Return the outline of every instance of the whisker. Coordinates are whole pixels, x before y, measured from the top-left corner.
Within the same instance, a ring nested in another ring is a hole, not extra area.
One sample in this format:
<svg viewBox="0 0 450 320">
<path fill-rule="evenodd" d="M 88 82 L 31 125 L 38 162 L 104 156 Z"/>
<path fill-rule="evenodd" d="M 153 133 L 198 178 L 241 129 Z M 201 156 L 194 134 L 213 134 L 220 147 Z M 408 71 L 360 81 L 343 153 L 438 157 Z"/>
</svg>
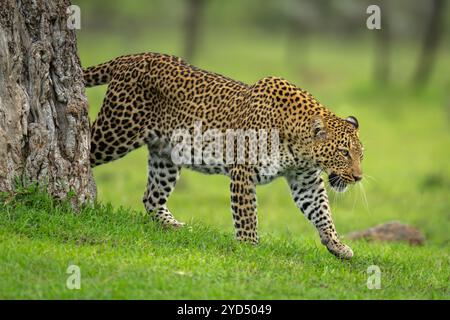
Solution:
<svg viewBox="0 0 450 320">
<path fill-rule="evenodd" d="M 363 174 L 363 178 L 368 178 L 374 181 L 374 182 L 378 182 L 374 177 L 366 174 Z"/>
<path fill-rule="evenodd" d="M 370 210 L 366 194 L 364 187 L 362 183 L 359 183 L 359 187 L 361 191 L 361 195 L 362 194 L 365 206 L 366 209 L 369 214 L 371 213 Z"/>
<path fill-rule="evenodd" d="M 356 206 L 357 196 L 356 192 L 353 192 L 353 196 L 354 194 L 353 199 L 354 197 L 353 201 L 353 205 L 351 213 L 355 213 L 354 212 Z"/>
</svg>

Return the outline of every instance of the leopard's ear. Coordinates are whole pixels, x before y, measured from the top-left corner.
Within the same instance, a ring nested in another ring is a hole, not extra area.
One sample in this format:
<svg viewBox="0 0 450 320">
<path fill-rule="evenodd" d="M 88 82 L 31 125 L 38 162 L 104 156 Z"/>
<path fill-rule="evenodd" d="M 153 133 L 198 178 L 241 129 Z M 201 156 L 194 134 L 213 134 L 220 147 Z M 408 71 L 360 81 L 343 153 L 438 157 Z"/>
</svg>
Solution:
<svg viewBox="0 0 450 320">
<path fill-rule="evenodd" d="M 327 134 L 326 129 L 326 127 L 323 118 L 319 115 L 318 115 L 313 118 L 311 127 L 312 135 L 315 139 L 323 140 L 326 139 Z"/>
<path fill-rule="evenodd" d="M 350 123 L 356 128 L 354 129 L 358 129 L 359 128 L 359 124 L 357 118 L 353 116 L 350 116 L 345 119 L 345 120 Z"/>
</svg>

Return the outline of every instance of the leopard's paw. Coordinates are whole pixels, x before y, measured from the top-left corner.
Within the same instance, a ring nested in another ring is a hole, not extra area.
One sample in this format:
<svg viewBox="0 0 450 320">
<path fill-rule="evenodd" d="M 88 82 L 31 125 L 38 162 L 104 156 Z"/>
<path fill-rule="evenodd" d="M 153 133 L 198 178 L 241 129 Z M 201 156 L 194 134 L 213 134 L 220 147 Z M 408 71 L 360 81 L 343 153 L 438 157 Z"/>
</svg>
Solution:
<svg viewBox="0 0 450 320">
<path fill-rule="evenodd" d="M 354 255 L 353 250 L 348 246 L 339 242 L 337 243 L 333 243 L 329 242 L 326 246 L 329 252 L 336 256 L 338 258 L 347 260 L 351 259 Z"/>
<path fill-rule="evenodd" d="M 259 238 L 257 235 L 251 236 L 245 236 L 245 237 L 241 235 L 236 235 L 236 240 L 240 242 L 250 244 L 255 246 L 259 244 Z"/>
<path fill-rule="evenodd" d="M 321 235 L 321 241 L 323 245 L 325 245 L 329 252 L 341 259 L 350 259 L 352 258 L 354 254 L 351 248 L 345 244 L 341 243 L 336 234 L 330 230 L 325 230 Z"/>
<path fill-rule="evenodd" d="M 164 223 L 164 228 L 169 229 L 179 229 L 185 226 L 187 224 L 178 221 L 174 219 L 166 223 Z"/>
</svg>

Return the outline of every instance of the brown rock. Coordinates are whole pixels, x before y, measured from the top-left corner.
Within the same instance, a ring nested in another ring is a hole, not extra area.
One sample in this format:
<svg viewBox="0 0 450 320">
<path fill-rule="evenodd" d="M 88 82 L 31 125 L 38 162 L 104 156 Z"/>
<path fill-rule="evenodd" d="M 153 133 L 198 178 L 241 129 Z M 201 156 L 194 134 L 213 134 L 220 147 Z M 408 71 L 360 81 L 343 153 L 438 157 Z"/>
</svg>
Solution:
<svg viewBox="0 0 450 320">
<path fill-rule="evenodd" d="M 370 241 L 378 241 L 391 242 L 395 241 L 406 242 L 412 245 L 423 245 L 425 241 L 425 237 L 420 230 L 409 225 L 402 223 L 398 221 L 393 221 L 387 223 L 381 224 L 366 230 L 353 232 L 347 235 L 347 238 L 352 240 L 363 239 Z"/>
</svg>

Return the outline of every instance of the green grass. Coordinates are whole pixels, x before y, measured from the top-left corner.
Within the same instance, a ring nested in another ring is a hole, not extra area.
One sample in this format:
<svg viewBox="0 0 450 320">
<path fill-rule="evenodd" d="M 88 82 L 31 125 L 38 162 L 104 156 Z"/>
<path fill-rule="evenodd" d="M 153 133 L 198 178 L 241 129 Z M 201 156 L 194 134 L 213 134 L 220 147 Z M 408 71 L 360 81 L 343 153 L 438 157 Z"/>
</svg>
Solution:
<svg viewBox="0 0 450 320">
<path fill-rule="evenodd" d="M 149 222 L 146 216 L 140 213 L 98 205 L 92 208 L 86 208 L 75 215 L 67 205 L 55 203 L 46 196 L 33 191 L 24 192 L 2 207 L 0 218 L 0 264 L 0 298 L 62 298 L 66 299 L 79 298 L 174 299 L 263 299 L 275 299 L 342 298 L 346 299 L 411 298 L 444 299 L 449 297 L 448 276 L 449 260 L 438 246 L 415 248 L 400 244 L 390 245 L 377 245 L 361 242 L 352 244 L 357 256 L 351 261 L 340 261 L 332 256 L 317 242 L 301 236 L 273 236 L 265 234 L 263 244 L 256 246 L 238 244 L 230 234 L 200 223 L 195 223 L 184 229 L 175 231 L 164 230 Z M 65 287 L 67 277 L 66 270 L 70 264 L 79 265 L 81 272 L 81 290 L 70 290 Z M 367 268 L 371 265 L 378 265 L 381 269 L 381 290 L 371 290 L 367 288 Z"/>
<path fill-rule="evenodd" d="M 366 177 L 363 182 L 365 193 L 357 186 L 343 194 L 329 193 L 336 227 L 341 235 L 395 219 L 414 225 L 425 233 L 427 240 L 423 247 L 412 247 L 401 244 L 381 244 L 346 241 L 356 253 L 353 260 L 343 262 L 332 257 L 319 242 L 316 232 L 295 206 L 283 178 L 258 188 L 260 245 L 255 247 L 234 242 L 229 200 L 229 179 L 219 176 L 210 176 L 184 171 L 169 204 L 177 219 L 189 223 L 187 228 L 173 232 L 163 231 L 149 221 L 141 202 L 146 182 L 146 149 L 142 148 L 117 161 L 94 169 L 100 203 L 107 204 L 85 209 L 75 215 L 64 205 L 57 205 L 42 195 L 26 192 L 7 204 L 0 205 L 0 298 L 146 298 L 150 299 L 215 298 L 314 298 L 375 299 L 450 299 L 449 283 L 450 169 L 450 123 L 449 98 L 450 47 L 443 47 L 436 61 L 436 70 L 428 87 L 420 92 L 409 87 L 408 81 L 414 66 L 417 48 L 413 43 L 395 44 L 392 57 L 393 75 L 390 84 L 374 84 L 372 78 L 373 46 L 369 39 L 354 42 L 321 38 L 289 46 L 287 37 L 245 29 L 231 28 L 226 31 L 210 30 L 204 34 L 198 54 L 192 62 L 201 67 L 249 83 L 268 75 L 281 76 L 310 91 L 323 103 L 340 116 L 356 115 L 360 123 L 361 138 L 366 149 L 363 167 Z M 181 55 L 180 35 L 171 30 L 150 29 L 144 34 L 132 35 L 109 30 L 109 36 L 93 34 L 84 29 L 78 36 L 80 56 L 83 66 L 99 63 L 122 54 L 151 51 Z M 66 269 L 71 263 L 80 266 L 82 275 L 82 290 L 66 290 Z M 97 115 L 106 87 L 87 89 L 91 120 Z M 378 265 L 382 272 L 380 290 L 369 290 L 366 285 L 369 265 Z"/>
</svg>

